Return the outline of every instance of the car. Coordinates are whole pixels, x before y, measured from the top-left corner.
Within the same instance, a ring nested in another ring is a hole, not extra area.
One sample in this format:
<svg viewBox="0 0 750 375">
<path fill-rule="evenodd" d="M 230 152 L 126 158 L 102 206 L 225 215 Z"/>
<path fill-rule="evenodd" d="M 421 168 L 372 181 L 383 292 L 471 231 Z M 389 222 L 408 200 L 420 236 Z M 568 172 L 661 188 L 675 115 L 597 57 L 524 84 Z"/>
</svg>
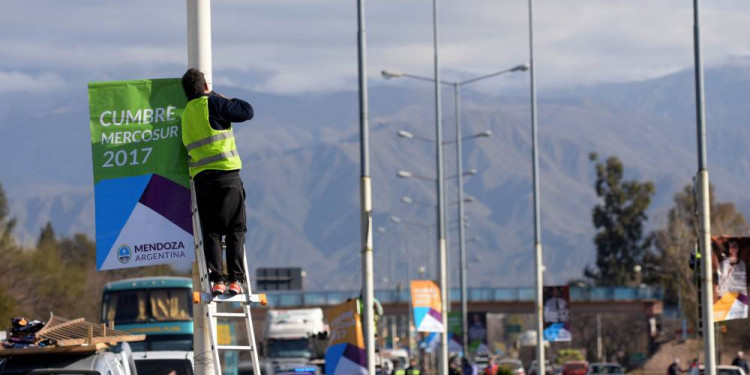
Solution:
<svg viewBox="0 0 750 375">
<path fill-rule="evenodd" d="M 511 358 L 505 358 L 494 361 L 496 362 L 498 368 L 505 368 L 511 371 L 515 375 L 525 375 L 525 371 L 522 363 L 520 360 Z"/>
<path fill-rule="evenodd" d="M 605 374 L 610 375 L 624 375 L 624 370 L 619 364 L 615 363 L 596 362 L 590 364 L 587 373 L 589 375 L 601 375 Z"/>
<path fill-rule="evenodd" d="M 747 375 L 743 369 L 739 367 L 735 366 L 725 365 L 718 365 L 716 373 L 718 375 Z M 704 375 L 704 366 L 700 364 L 699 369 L 699 375 Z"/>
<path fill-rule="evenodd" d="M 588 361 L 576 360 L 570 360 L 565 362 L 564 362 L 563 366 L 562 375 L 586 375 L 589 367 Z"/>
<path fill-rule="evenodd" d="M 91 375 L 125 375 L 129 373 L 123 366 L 120 358 L 117 354 L 107 351 L 98 351 L 91 353 L 40 353 L 17 355 L 0 358 L 0 374 L 56 374 Z"/>
<path fill-rule="evenodd" d="M 135 362 L 135 366 L 139 375 L 148 374 L 168 374 L 173 373 L 177 375 L 193 375 L 193 351 L 146 351 L 144 352 L 133 352 L 132 356 Z"/>
<path fill-rule="evenodd" d="M 531 362 L 531 363 L 528 368 L 527 373 L 529 375 L 536 375 L 537 373 L 537 361 L 536 359 Z M 554 373 L 554 369 L 550 361 L 549 360 L 545 360 L 545 374 L 552 374 Z"/>
</svg>

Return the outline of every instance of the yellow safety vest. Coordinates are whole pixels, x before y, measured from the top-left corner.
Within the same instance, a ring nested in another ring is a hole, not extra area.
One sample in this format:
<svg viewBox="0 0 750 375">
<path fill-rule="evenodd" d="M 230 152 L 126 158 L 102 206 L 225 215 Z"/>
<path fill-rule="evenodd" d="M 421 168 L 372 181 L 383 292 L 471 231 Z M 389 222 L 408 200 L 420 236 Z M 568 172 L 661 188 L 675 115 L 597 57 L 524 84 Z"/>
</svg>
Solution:
<svg viewBox="0 0 750 375">
<path fill-rule="evenodd" d="M 237 150 L 232 129 L 224 130 L 215 130 L 210 126 L 208 108 L 208 97 L 203 96 L 192 100 L 187 104 L 182 118 L 182 140 L 187 150 L 189 158 L 189 173 L 192 178 L 203 170 L 239 170 L 243 166 Z"/>
</svg>

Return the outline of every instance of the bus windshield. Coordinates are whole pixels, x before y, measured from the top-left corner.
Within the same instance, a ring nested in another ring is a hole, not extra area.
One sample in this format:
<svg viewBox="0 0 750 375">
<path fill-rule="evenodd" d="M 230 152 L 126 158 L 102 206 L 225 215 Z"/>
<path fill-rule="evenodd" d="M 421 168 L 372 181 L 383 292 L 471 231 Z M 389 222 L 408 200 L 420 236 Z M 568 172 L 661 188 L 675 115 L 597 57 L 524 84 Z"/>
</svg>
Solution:
<svg viewBox="0 0 750 375">
<path fill-rule="evenodd" d="M 102 322 L 112 321 L 116 324 L 145 323 L 176 321 L 192 321 L 192 305 L 190 295 L 191 290 L 187 288 L 171 288 L 167 289 L 140 289 L 106 292 L 103 297 Z"/>
</svg>

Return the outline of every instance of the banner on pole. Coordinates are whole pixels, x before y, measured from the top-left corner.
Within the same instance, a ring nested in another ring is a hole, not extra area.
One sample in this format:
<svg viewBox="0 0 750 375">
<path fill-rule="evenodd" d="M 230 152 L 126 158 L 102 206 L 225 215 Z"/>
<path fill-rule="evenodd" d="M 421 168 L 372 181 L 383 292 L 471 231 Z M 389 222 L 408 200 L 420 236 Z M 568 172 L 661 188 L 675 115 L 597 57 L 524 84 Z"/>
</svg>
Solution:
<svg viewBox="0 0 750 375">
<path fill-rule="evenodd" d="M 433 280 L 411 280 L 411 296 L 414 315 L 414 322 L 418 332 L 442 332 L 445 328 L 442 319 L 442 306 L 440 288 Z"/>
<path fill-rule="evenodd" d="M 462 350 L 462 313 L 459 311 L 450 311 L 448 314 L 448 327 L 449 347 L 449 351 L 454 352 L 458 352 Z"/>
<path fill-rule="evenodd" d="M 186 101 L 179 79 L 154 79 L 113 82 L 93 82 L 88 85 L 94 183 L 97 269 L 106 270 L 164 264 L 190 264 L 194 259 L 194 248 L 187 155 L 181 139 L 181 117 Z"/>
<path fill-rule="evenodd" d="M 333 375 L 350 375 L 367 374 L 367 361 L 364 344 L 363 330 L 359 310 L 359 304 L 357 300 L 350 300 L 326 310 L 326 315 L 330 329 L 330 335 L 328 347 L 325 354 L 325 373 Z"/>
<path fill-rule="evenodd" d="M 545 340 L 552 342 L 571 341 L 571 335 L 569 317 L 569 286 L 551 286 L 543 288 L 543 297 L 544 303 L 543 312 L 544 328 L 543 335 Z"/>
<path fill-rule="evenodd" d="M 750 237 L 713 237 L 712 242 L 712 262 L 715 280 L 713 309 L 714 315 L 714 321 L 718 322 L 728 320 L 748 318 L 748 285 L 746 265 L 750 258 Z"/>
<path fill-rule="evenodd" d="M 468 327 L 468 339 L 469 343 L 468 345 L 469 351 L 474 353 L 489 354 L 489 348 L 487 344 L 487 312 L 471 312 L 467 313 Z"/>
</svg>

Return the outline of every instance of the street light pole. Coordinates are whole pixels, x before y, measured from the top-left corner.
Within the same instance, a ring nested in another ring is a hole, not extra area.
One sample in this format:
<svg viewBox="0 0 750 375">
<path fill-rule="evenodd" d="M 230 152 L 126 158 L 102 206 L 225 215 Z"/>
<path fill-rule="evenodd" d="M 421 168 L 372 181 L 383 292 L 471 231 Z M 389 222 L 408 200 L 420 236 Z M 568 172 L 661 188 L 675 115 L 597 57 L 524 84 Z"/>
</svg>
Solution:
<svg viewBox="0 0 750 375">
<path fill-rule="evenodd" d="M 531 120 L 532 150 L 533 207 L 534 228 L 535 270 L 535 312 L 537 335 L 537 375 L 545 375 L 545 359 L 543 329 L 543 274 L 544 270 L 541 237 L 539 190 L 539 175 L 537 121 L 537 107 L 534 53 L 533 30 L 533 0 L 529 0 L 529 38 L 530 60 Z"/>
<path fill-rule="evenodd" d="M 465 356 L 468 352 L 468 335 L 467 306 L 466 273 L 464 230 L 463 220 L 464 216 L 463 199 L 462 144 L 463 138 L 461 134 L 460 111 L 460 90 L 461 86 L 508 73 L 528 71 L 529 65 L 523 64 L 511 68 L 485 75 L 462 81 L 452 82 L 440 80 L 438 76 L 433 79 L 391 70 L 384 70 L 380 73 L 385 79 L 405 77 L 425 81 L 433 81 L 437 87 L 441 84 L 452 85 L 454 89 L 455 100 L 456 136 L 458 180 L 459 230 L 460 271 L 462 323 L 462 345 Z M 428 141 L 432 140 L 416 136 L 409 132 L 402 130 L 398 132 L 398 137 Z M 414 177 L 425 179 L 425 177 L 417 176 L 404 171 L 399 171 L 397 176 L 405 178 Z M 470 137 L 489 137 L 492 133 L 488 130 Z M 439 151 L 441 145 L 449 142 L 436 141 Z"/>
<path fill-rule="evenodd" d="M 697 145 L 698 151 L 698 170 L 699 226 L 699 241 L 701 253 L 701 275 L 704 342 L 704 352 L 706 375 L 716 375 L 716 367 L 715 334 L 713 316 L 713 282 L 710 216 L 709 179 L 708 173 L 705 134 L 705 111 L 703 66 L 701 53 L 700 28 L 700 0 L 694 0 L 694 49 L 695 71 Z"/>
<path fill-rule="evenodd" d="M 363 329 L 365 337 L 365 345 L 367 357 L 367 374 L 375 374 L 375 360 L 374 321 L 373 310 L 374 302 L 373 267 L 372 207 L 371 182 L 369 172 L 369 124 L 366 66 L 366 45 L 364 0 L 358 0 L 357 4 L 358 24 L 358 62 L 359 96 L 360 151 L 361 181 L 360 188 L 361 210 L 362 271 L 363 307 Z"/>
<path fill-rule="evenodd" d="M 443 325 L 443 329 L 441 333 L 441 351 L 439 366 L 439 373 L 442 375 L 447 375 L 448 371 L 448 332 L 447 328 L 448 318 L 447 313 L 450 303 L 448 299 L 447 282 L 447 261 L 445 233 L 444 206 L 444 192 L 442 138 L 441 100 L 439 46 L 438 19 L 438 4 L 437 0 L 433 0 L 433 30 L 434 52 L 434 74 L 436 131 L 437 175 L 437 194 L 438 204 L 437 217 L 439 260 L 439 275 L 441 292 L 442 312 L 441 318 Z"/>
<path fill-rule="evenodd" d="M 466 276 L 466 257 L 465 253 L 464 212 L 463 181 L 462 152 L 462 137 L 460 107 L 460 83 L 454 83 L 455 110 L 456 142 L 457 162 L 458 192 L 459 254 L 460 271 L 461 307 L 462 347 L 465 358 L 468 354 L 468 312 Z"/>
</svg>

